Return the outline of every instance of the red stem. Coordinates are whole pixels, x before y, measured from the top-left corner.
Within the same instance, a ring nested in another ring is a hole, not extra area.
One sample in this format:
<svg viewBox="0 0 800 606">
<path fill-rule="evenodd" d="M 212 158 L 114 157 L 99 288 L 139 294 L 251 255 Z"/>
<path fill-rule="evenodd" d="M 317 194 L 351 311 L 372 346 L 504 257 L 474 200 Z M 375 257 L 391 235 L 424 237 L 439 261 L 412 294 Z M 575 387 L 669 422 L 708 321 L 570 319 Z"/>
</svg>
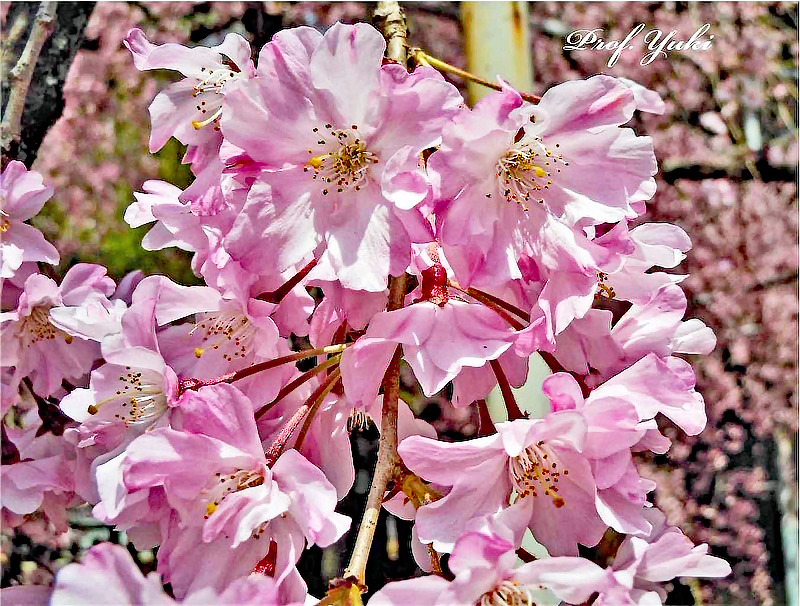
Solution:
<svg viewBox="0 0 800 606">
<path fill-rule="evenodd" d="M 320 384 L 283 427 L 273 443 L 265 454 L 268 467 L 271 467 L 278 459 L 289 439 L 311 409 L 318 398 L 326 393 L 331 383 L 339 379 L 339 374 L 335 372 Z"/>
<path fill-rule="evenodd" d="M 345 349 L 346 345 L 338 345 L 319 349 L 307 350 L 291 354 L 256 364 L 246 368 L 231 372 L 209 380 L 202 380 L 194 378 L 183 379 L 179 382 L 178 389 L 178 397 L 188 390 L 196 390 L 206 386 L 222 383 L 230 383 L 247 377 L 262 371 L 267 370 L 288 363 L 319 355 L 337 353 Z"/>
<path fill-rule="evenodd" d="M 496 429 L 490 416 L 487 404 L 484 398 L 477 401 L 479 413 L 479 424 L 478 437 L 483 437 L 492 435 L 496 433 Z"/>
<path fill-rule="evenodd" d="M 528 322 L 530 322 L 530 314 L 525 312 L 519 308 L 495 296 L 480 290 L 473 288 L 468 288 L 466 292 L 473 297 L 476 294 L 489 300 L 506 310 L 518 316 Z"/>
<path fill-rule="evenodd" d="M 315 376 L 324 370 L 334 365 L 338 364 L 339 359 L 331 358 L 311 369 L 292 381 L 280 390 L 274 399 L 257 410 L 254 416 L 257 420 L 295 389 Z"/>
<path fill-rule="evenodd" d="M 475 292 L 470 293 L 466 291 L 461 291 L 464 292 L 499 315 L 514 329 L 519 330 L 526 328 L 525 324 L 514 318 L 497 304 L 490 300 Z"/>
<path fill-rule="evenodd" d="M 553 373 L 562 372 L 566 372 L 572 375 L 580 386 L 584 398 L 588 398 L 591 392 L 590 388 L 586 384 L 583 376 L 577 373 L 566 370 L 550 352 L 538 351 L 539 354 Z"/>
<path fill-rule="evenodd" d="M 273 291 L 265 293 L 259 296 L 258 299 L 277 304 L 313 269 L 317 265 L 317 260 L 312 260 L 291 278 L 279 288 Z"/>
<path fill-rule="evenodd" d="M 518 406 L 514 397 L 511 387 L 499 361 L 495 360 L 490 360 L 490 364 L 496 376 L 507 410 L 509 420 L 514 420 L 524 418 L 528 418 L 521 411 Z"/>
</svg>

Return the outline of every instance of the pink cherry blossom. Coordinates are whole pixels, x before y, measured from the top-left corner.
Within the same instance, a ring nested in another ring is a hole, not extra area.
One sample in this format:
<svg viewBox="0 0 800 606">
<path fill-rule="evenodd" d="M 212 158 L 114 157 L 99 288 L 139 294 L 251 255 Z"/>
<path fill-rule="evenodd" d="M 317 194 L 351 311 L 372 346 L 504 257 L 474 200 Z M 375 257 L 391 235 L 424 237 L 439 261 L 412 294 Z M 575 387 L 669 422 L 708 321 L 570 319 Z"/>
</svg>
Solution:
<svg viewBox="0 0 800 606">
<path fill-rule="evenodd" d="M 428 195 L 428 183 L 418 164 L 421 152 L 439 141 L 441 128 L 461 102 L 460 94 L 433 70 L 421 67 L 411 74 L 396 64 L 381 66 L 385 47 L 383 37 L 371 26 L 334 24 L 323 36 L 308 27 L 280 32 L 259 54 L 258 77 L 226 96 L 222 125 L 224 137 L 266 167 L 251 190 L 238 220 L 223 246 L 246 267 L 254 269 L 270 264 L 282 271 L 322 245 L 316 254 L 319 262 L 309 278 L 341 281 L 343 287 L 374 292 L 385 290 L 387 275 L 404 271 L 410 259 L 410 236 L 400 215 L 418 214 L 414 207 Z M 255 135 L 260 132 L 271 132 L 270 138 Z M 253 236 L 262 244 L 253 246 Z"/>
<path fill-rule="evenodd" d="M 152 126 L 149 151 L 154 152 L 160 149 L 170 137 L 174 136 L 184 144 L 219 146 L 219 134 L 211 129 L 204 128 L 217 122 L 222 113 L 222 102 L 225 95 L 240 82 L 254 76 L 254 67 L 250 58 L 250 47 L 246 40 L 237 34 L 228 34 L 222 44 L 212 48 L 201 47 L 187 48 L 177 44 L 169 43 L 157 46 L 151 43 L 140 29 L 131 29 L 123 43 L 131 51 L 136 67 L 141 70 L 160 69 L 172 69 L 182 73 L 186 78 L 172 85 L 157 95 L 150 107 Z"/>
<path fill-rule="evenodd" d="M 72 447 L 61 437 L 48 432 L 38 435 L 42 422 L 35 408 L 31 408 L 24 415 L 22 428 L 6 427 L 3 434 L 16 447 L 20 461 L 3 465 L 0 471 L 3 487 L 0 504 L 5 509 L 19 515 L 32 513 L 41 508 L 58 530 L 63 532 L 68 528 L 66 509 L 75 503 L 73 474 Z"/>
<path fill-rule="evenodd" d="M 246 576 L 267 553 L 271 540 L 275 540 L 283 563 L 278 570 L 279 575 L 289 575 L 302 547 L 303 536 L 310 542 L 326 546 L 338 539 L 349 525 L 346 517 L 333 512 L 336 502 L 336 492 L 320 471 L 294 450 L 286 452 L 269 468 L 252 413 L 253 405 L 236 387 L 221 384 L 186 393 L 181 402 L 181 418 L 173 423 L 178 429 L 164 427 L 152 430 L 133 441 L 121 456 L 98 468 L 102 502 L 95 512 L 108 522 L 126 521 L 126 525 L 133 523 L 130 514 L 143 510 L 140 505 L 162 490 L 169 507 L 162 508 L 162 549 L 159 554 L 160 569 L 180 596 L 206 584 L 220 590 L 237 577 Z M 207 564 L 217 570 L 212 573 L 187 559 L 183 550 L 190 548 L 196 553 L 201 549 Z"/>
<path fill-rule="evenodd" d="M 455 300 L 450 300 L 441 306 L 428 302 L 420 302 L 397 311 L 382 313 L 373 317 L 366 334 L 343 354 L 342 371 L 346 394 L 355 401 L 371 400 L 377 392 L 379 384 L 397 345 L 402 343 L 405 358 L 412 367 L 424 393 L 429 396 L 436 394 L 466 366 L 473 367 L 483 366 L 487 360 L 495 359 L 511 346 L 511 334 L 508 326 L 499 315 L 483 306 Z"/>
<path fill-rule="evenodd" d="M 581 453 L 586 435 L 586 423 L 580 414 L 565 410 L 536 421 L 518 420 L 497 424 L 497 435 L 456 443 L 445 443 L 414 436 L 404 439 L 398 450 L 406 466 L 425 480 L 452 487 L 446 496 L 418 510 L 416 521 L 421 541 L 432 542 L 437 550 L 449 551 L 470 520 L 496 513 L 509 506 L 513 492 L 518 497 L 512 506 L 524 511 L 534 538 L 548 549 L 550 555 L 572 555 L 577 553 L 577 543 L 592 546 L 600 540 L 606 527 L 595 510 L 596 489 L 589 462 Z"/>
<path fill-rule="evenodd" d="M 41 175 L 34 171 L 28 171 L 24 164 L 16 160 L 12 160 L 0 176 L 0 232 L 2 236 L 0 243 L 0 280 L 12 277 L 24 262 L 40 261 L 52 264 L 59 263 L 59 254 L 53 245 L 46 241 L 40 231 L 24 222 L 38 213 L 46 202 L 53 194 L 53 187 L 45 186 Z"/>
<path fill-rule="evenodd" d="M 34 391 L 41 396 L 49 396 L 62 389 L 62 380 L 67 380 L 77 384 L 91 369 L 93 362 L 101 356 L 99 344 L 69 331 L 62 330 L 50 317 L 51 310 L 63 307 L 71 309 L 110 305 L 107 297 L 113 293 L 115 286 L 112 280 L 107 277 L 105 268 L 96 265 L 78 264 L 68 271 L 59 287 L 52 279 L 36 273 L 27 279 L 15 311 L 0 313 L 1 332 L 3 344 L 0 362 L 5 367 L 14 366 L 17 379 L 28 376 L 32 379 Z"/>
<path fill-rule="evenodd" d="M 201 588 L 180 600 L 176 601 L 164 591 L 158 573 L 153 572 L 144 577 L 124 547 L 103 542 L 93 547 L 84 554 L 81 562 L 66 566 L 58 573 L 49 603 L 54 606 L 65 606 L 70 604 L 103 605 L 112 603 L 121 606 L 135 606 L 144 604 L 156 606 L 169 606 L 180 604 L 201 606 L 213 603 L 222 605 L 241 606 L 277 606 L 281 603 L 274 581 L 268 577 L 256 576 L 235 581 L 223 591 L 218 592 L 210 588 Z"/>
<path fill-rule="evenodd" d="M 390 583 L 377 592 L 368 602 L 368 606 L 404 606 L 408 604 L 429 604 L 433 606 L 465 605 L 496 606 L 511 604 L 531 604 L 543 590 L 550 590 L 567 603 L 577 604 L 586 600 L 596 591 L 605 589 L 613 584 L 609 573 L 589 560 L 576 557 L 554 557 L 528 563 L 518 567 L 515 550 L 521 540 L 524 524 L 513 530 L 496 520 L 488 520 L 460 536 L 449 559 L 449 566 L 455 576 L 451 582 L 441 577 L 430 576 Z"/>
<path fill-rule="evenodd" d="M 666 600 L 667 592 L 660 584 L 679 576 L 714 577 L 724 577 L 731 573 L 731 566 L 720 558 L 708 555 L 708 546 L 704 544 L 695 546 L 677 527 L 667 527 L 665 514 L 656 509 L 651 509 L 646 514 L 653 530 L 644 537 L 629 536 L 622 542 L 610 567 L 615 583 L 606 591 L 601 591 L 596 603 L 600 606 L 639 606 L 660 605 Z"/>
<path fill-rule="evenodd" d="M 631 205 L 650 198 L 655 190 L 654 175 L 656 167 L 650 140 L 618 126 L 629 120 L 635 108 L 633 93 L 623 84 L 607 76 L 596 76 L 584 81 L 568 82 L 549 89 L 536 106 L 526 105 L 515 91 L 507 87 L 477 104 L 473 110 L 464 110 L 444 129 L 442 148 L 431 156 L 428 164 L 438 186 L 437 231 L 459 279 L 465 285 L 485 283 L 493 278 L 495 283 L 520 277 L 519 259 L 523 254 L 533 256 L 542 266 L 552 268 L 557 256 L 567 256 L 580 268 L 602 268 L 609 257 L 592 247 L 580 230 L 569 233 L 577 223 L 582 226 L 633 218 L 638 214 Z"/>
</svg>

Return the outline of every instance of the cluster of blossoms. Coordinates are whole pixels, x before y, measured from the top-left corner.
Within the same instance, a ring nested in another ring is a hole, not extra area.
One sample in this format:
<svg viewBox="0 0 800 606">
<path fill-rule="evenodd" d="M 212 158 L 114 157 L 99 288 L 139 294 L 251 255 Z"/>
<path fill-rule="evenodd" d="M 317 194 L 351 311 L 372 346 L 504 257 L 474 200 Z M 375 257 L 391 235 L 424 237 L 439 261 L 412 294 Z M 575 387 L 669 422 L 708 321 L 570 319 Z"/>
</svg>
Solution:
<svg viewBox="0 0 800 606">
<path fill-rule="evenodd" d="M 174 137 L 187 147 L 184 159 L 197 178 L 185 191 L 160 181 L 147 181 L 124 217 L 132 227 L 155 223 L 142 242 L 147 250 L 176 247 L 193 253 L 192 269 L 207 285 L 187 287 L 160 276 L 129 275 L 117 286 L 100 266 L 76 264 L 59 285 L 40 273 L 36 262 L 58 263 L 58 253 L 26 223 L 53 193 L 36 174 L 13 161 L 2 175 L 2 353 L 4 437 L 14 448 L 13 462 L 2 466 L 4 523 L 16 525 L 37 509 L 62 528 L 67 507 L 89 503 L 96 518 L 125 532 L 138 549 L 157 548 L 157 573 L 143 578 L 123 549 L 101 544 L 58 574 L 53 587 L 11 589 L 32 603 L 208 604 L 314 604 L 295 565 L 307 545 L 330 546 L 351 528 L 351 520 L 334 510 L 355 482 L 348 432 L 369 420 L 400 438 L 383 504 L 394 515 L 415 521 L 412 550 L 420 568 L 434 574 L 388 584 L 371 597 L 369 604 L 514 605 L 551 603 L 650 606 L 666 599 L 663 583 L 679 576 L 726 576 L 730 566 L 692 543 L 647 500 L 655 484 L 638 474 L 633 452 L 666 453 L 671 445 L 656 422 L 662 416 L 692 436 L 704 429 L 706 412 L 689 364 L 674 354 L 709 353 L 716 342 L 710 330 L 697 320 L 682 321 L 687 302 L 678 283 L 684 277 L 653 269 L 677 267 L 690 247 L 689 237 L 673 224 L 632 225 L 655 192 L 656 163 L 650 139 L 623 127 L 636 111 L 663 111 L 657 95 L 629 81 L 601 76 L 554 86 L 533 105 L 507 84 L 471 109 L 437 71 L 423 65 L 411 71 L 384 58 L 386 43 L 372 26 L 335 24 L 324 35 L 309 27 L 282 31 L 252 61 L 250 46 L 234 33 L 213 49 L 152 44 L 139 29 L 124 39 L 138 69 L 173 69 L 185 76 L 157 95 L 151 106 L 151 152 Z M 452 406 L 481 409 L 481 437 L 456 443 L 440 441 L 431 426 L 415 417 L 390 384 L 402 357 L 428 397 L 452 384 Z M 511 388 L 525 384 L 531 355 L 542 357 L 553 371 L 541 387 L 550 411 L 540 419 L 522 413 Z M 484 398 L 497 386 L 505 397 L 509 421 L 491 423 Z M 579 546 L 595 547 L 614 531 L 618 546 L 602 561 L 580 557 Z M 42 430 L 41 411 L 57 405 L 67 418 L 58 433 Z M 621 318 L 606 309 L 609 298 L 628 303 Z M 302 373 L 293 362 L 313 358 L 317 365 Z M 523 547 L 537 543 L 536 559 Z M 296 352 L 299 336 L 311 345 Z"/>
</svg>

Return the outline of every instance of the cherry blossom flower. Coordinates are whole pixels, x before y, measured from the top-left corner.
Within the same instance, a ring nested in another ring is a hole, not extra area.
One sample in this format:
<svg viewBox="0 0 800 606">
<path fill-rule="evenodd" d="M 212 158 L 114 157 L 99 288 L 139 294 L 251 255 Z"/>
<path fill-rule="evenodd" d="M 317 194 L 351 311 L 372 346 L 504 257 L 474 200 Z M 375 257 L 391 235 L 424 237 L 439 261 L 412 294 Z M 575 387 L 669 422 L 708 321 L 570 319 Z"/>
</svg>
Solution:
<svg viewBox="0 0 800 606">
<path fill-rule="evenodd" d="M 609 573 L 593 562 L 579 557 L 555 557 L 531 562 L 517 567 L 516 549 L 522 538 L 522 528 L 511 529 L 495 519 L 486 521 L 462 535 L 456 543 L 449 559 L 449 566 L 455 576 L 451 582 L 437 575 L 390 583 L 378 591 L 368 602 L 368 606 L 403 606 L 407 604 L 429 604 L 433 606 L 467 605 L 484 606 L 498 606 L 539 603 L 538 599 L 547 589 L 571 605 L 586 601 L 595 591 L 602 590 L 613 584 Z"/>
<path fill-rule="evenodd" d="M 452 487 L 445 497 L 418 509 L 416 522 L 422 542 L 432 542 L 436 550 L 449 551 L 471 519 L 497 513 L 511 503 L 512 494 L 517 494 L 513 507 L 524 510 L 535 539 L 547 548 L 551 555 L 576 555 L 578 543 L 593 547 L 600 539 L 606 528 L 595 510 L 596 486 L 588 460 L 581 453 L 587 429 L 583 415 L 564 410 L 539 420 L 518 420 L 497 424 L 497 435 L 456 443 L 448 443 L 412 436 L 402 441 L 398 450 L 406 466 L 424 479 L 440 485 Z"/>
<path fill-rule="evenodd" d="M 255 71 L 250 56 L 251 52 L 248 42 L 237 34 L 228 34 L 222 44 L 212 48 L 200 47 L 187 48 L 173 43 L 153 45 L 140 29 L 131 29 L 123 43 L 131 51 L 135 65 L 139 70 L 170 69 L 181 72 L 185 78 L 169 87 L 157 95 L 150 107 L 152 126 L 150 141 L 150 152 L 158 151 L 172 135 L 186 145 L 218 145 L 221 138 L 216 130 L 203 128 L 217 123 L 222 115 L 222 103 L 224 96 L 239 83 L 253 76 Z"/>
<path fill-rule="evenodd" d="M 334 24 L 323 36 L 309 27 L 280 32 L 259 54 L 258 77 L 226 96 L 222 127 L 225 138 L 267 167 L 251 189 L 239 219 L 223 246 L 250 269 L 273 263 L 280 272 L 323 244 L 317 255 L 319 263 L 309 278 L 340 281 L 345 288 L 380 292 L 386 288 L 386 276 L 404 271 L 410 259 L 410 239 L 405 222 L 424 223 L 413 208 L 428 195 L 428 183 L 419 165 L 421 151 L 438 143 L 442 127 L 462 101 L 459 93 L 432 69 L 420 68 L 411 74 L 398 65 L 381 66 L 386 42 L 371 26 Z M 259 246 L 253 246 L 252 236 L 258 238 Z M 270 138 L 255 134 L 269 131 Z"/>
<path fill-rule="evenodd" d="M 277 606 L 281 604 L 275 583 L 270 577 L 254 576 L 233 581 L 224 591 L 218 592 L 210 588 L 201 588 L 180 600 L 174 600 L 163 589 L 158 573 L 153 572 L 144 577 L 124 547 L 104 542 L 91 548 L 84 555 L 81 562 L 65 566 L 58 574 L 48 603 L 54 606 L 64 606 L 76 603 L 101 606 L 112 603 L 121 606 L 135 606 L 143 604 L 158 606 L 169 606 L 180 604 L 201 606 L 211 604 L 246 606 Z"/>
<path fill-rule="evenodd" d="M 444 129 L 442 148 L 431 156 L 428 164 L 437 185 L 437 232 L 460 282 L 466 286 L 493 277 L 494 283 L 521 277 L 517 259 L 524 254 L 532 256 L 545 267 L 553 267 L 553 259 L 565 254 L 581 269 L 601 269 L 607 261 L 575 227 L 634 218 L 641 212 L 637 205 L 654 194 L 656 165 L 650 140 L 618 127 L 630 119 L 635 108 L 634 95 L 627 86 L 607 76 L 596 76 L 584 81 L 568 82 L 549 89 L 536 106 L 526 105 L 514 89 L 508 88 L 481 101 L 473 110 L 464 110 Z"/>
<path fill-rule="evenodd" d="M 14 366 L 17 379 L 27 376 L 31 378 L 35 393 L 44 397 L 54 394 L 62 389 L 62 380 L 67 380 L 77 384 L 91 369 L 93 362 L 100 357 L 100 347 L 97 343 L 63 330 L 50 317 L 51 310 L 62 307 L 71 308 L 84 308 L 93 304 L 110 305 L 107 297 L 113 294 L 115 286 L 112 280 L 106 276 L 106 269 L 100 266 L 87 264 L 78 264 L 67 272 L 60 286 L 45 276 L 36 273 L 28 278 L 15 311 L 0 313 L 0 333 L 3 343 L 0 361 L 4 367 Z"/>
<path fill-rule="evenodd" d="M 74 504 L 73 458 L 70 445 L 61 437 L 49 432 L 37 435 L 43 424 L 35 407 L 23 414 L 23 428 L 5 427 L 4 434 L 17 450 L 20 461 L 10 464 L 4 464 L 0 469 L 3 487 L 0 504 L 5 509 L 19 515 L 32 513 L 41 509 L 60 532 L 68 529 L 67 518 L 67 508 Z"/>
<path fill-rule="evenodd" d="M 327 546 L 338 538 L 349 525 L 347 518 L 333 512 L 337 493 L 320 471 L 295 451 L 287 451 L 268 466 L 252 413 L 253 404 L 234 386 L 219 384 L 183 396 L 179 429 L 165 427 L 152 430 L 133 441 L 121 456 L 98 469 L 98 480 L 108 485 L 101 487 L 102 507 L 95 512 L 108 522 L 126 519 L 155 493 L 163 493 L 169 506 L 160 512 L 167 517 L 162 528 L 162 549 L 159 553 L 160 568 L 180 596 L 200 586 L 209 585 L 221 590 L 234 578 L 247 575 L 266 554 L 272 540 L 276 541 L 284 563 L 277 576 L 290 573 L 299 538 L 301 550 L 304 535 L 311 543 Z M 185 549 L 205 554 L 202 568 L 185 557 Z"/>
<path fill-rule="evenodd" d="M 666 590 L 660 584 L 679 576 L 708 577 L 724 577 L 731 573 L 731 566 L 720 558 L 708 555 L 708 545 L 694 545 L 679 528 L 666 526 L 666 516 L 658 509 L 650 509 L 646 514 L 653 530 L 645 537 L 629 536 L 622 542 L 610 567 L 615 583 L 606 591 L 601 590 L 595 603 L 601 606 L 646 606 L 663 604 L 667 596 Z"/>
<path fill-rule="evenodd" d="M 356 401 L 371 400 L 377 392 L 380 382 L 397 345 L 402 343 L 405 358 L 412 367 L 424 393 L 429 396 L 436 394 L 466 366 L 475 367 L 483 366 L 487 360 L 495 359 L 511 346 L 511 333 L 503 319 L 494 312 L 481 305 L 454 300 L 450 300 L 441 306 L 428 302 L 420 302 L 397 311 L 381 313 L 373 317 L 366 334 L 343 353 L 342 370 L 346 393 Z"/>
<path fill-rule="evenodd" d="M 59 254 L 53 245 L 46 241 L 39 230 L 24 223 L 39 212 L 43 206 L 53 195 L 53 187 L 45 186 L 41 175 L 34 171 L 28 171 L 24 164 L 16 160 L 12 160 L 0 176 L 0 232 L 2 236 L 0 243 L 0 280 L 13 277 L 24 262 L 40 261 L 52 264 L 59 263 Z"/>
</svg>

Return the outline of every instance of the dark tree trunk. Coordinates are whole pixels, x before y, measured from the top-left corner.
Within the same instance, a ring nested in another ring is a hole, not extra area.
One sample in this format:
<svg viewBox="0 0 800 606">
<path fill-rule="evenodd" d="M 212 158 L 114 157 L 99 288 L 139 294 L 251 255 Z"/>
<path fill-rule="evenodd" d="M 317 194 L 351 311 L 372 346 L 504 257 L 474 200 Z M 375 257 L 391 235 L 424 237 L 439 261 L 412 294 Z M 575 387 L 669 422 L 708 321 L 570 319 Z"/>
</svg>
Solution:
<svg viewBox="0 0 800 606">
<path fill-rule="evenodd" d="M 14 142 L 9 150 L 3 153 L 2 163 L 3 167 L 11 160 L 18 159 L 30 168 L 46 133 L 62 114 L 64 106 L 63 90 L 68 70 L 84 39 L 85 29 L 94 6 L 95 2 L 58 2 L 52 33 L 42 47 L 27 94 L 21 121 L 21 134 L 19 142 Z M 18 60 L 27 42 L 40 2 L 15 2 L 10 5 L 3 27 L 3 63 L 0 67 L 2 78 L 2 111 L 5 112 L 12 80 L 7 76 Z"/>
</svg>

